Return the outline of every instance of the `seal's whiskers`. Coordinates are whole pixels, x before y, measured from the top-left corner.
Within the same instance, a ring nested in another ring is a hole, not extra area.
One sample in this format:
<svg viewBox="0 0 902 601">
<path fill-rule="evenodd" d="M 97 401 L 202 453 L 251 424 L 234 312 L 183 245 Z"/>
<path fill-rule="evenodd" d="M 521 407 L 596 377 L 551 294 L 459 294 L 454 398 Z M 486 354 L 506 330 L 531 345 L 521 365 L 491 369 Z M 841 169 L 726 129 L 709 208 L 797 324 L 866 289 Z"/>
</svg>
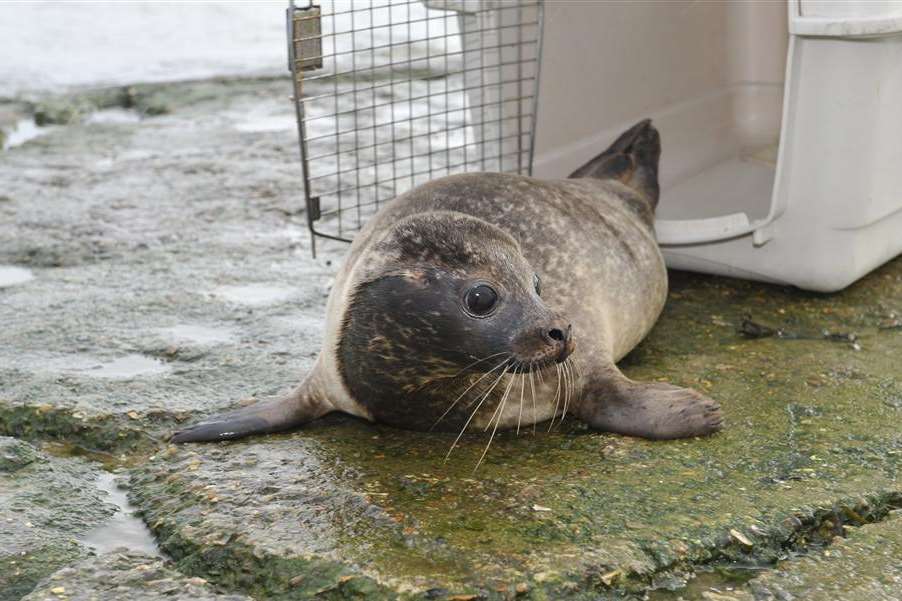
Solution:
<svg viewBox="0 0 902 601">
<path fill-rule="evenodd" d="M 554 424 L 555 417 L 556 417 L 560 401 L 561 391 L 561 369 L 560 364 L 556 363 L 555 362 L 555 366 L 557 378 L 557 383 L 554 398 L 554 410 L 552 414 L 552 418 L 548 430 L 550 432 Z"/>
<path fill-rule="evenodd" d="M 544 385 L 544 372 L 547 367 L 547 366 L 542 368 L 537 371 L 537 377 L 540 384 L 540 385 Z"/>
<path fill-rule="evenodd" d="M 430 430 L 434 429 L 437 424 L 445 417 L 449 414 L 460 400 L 465 395 L 474 387 L 486 377 L 497 369 L 506 364 L 510 359 L 510 355 L 497 365 L 485 373 L 462 392 L 451 404 L 448 408 L 433 424 L 430 428 Z"/>
<path fill-rule="evenodd" d="M 455 374 L 451 376 L 452 379 L 457 377 L 464 373 L 467 370 L 482 362 L 498 356 L 510 354 L 502 351 L 477 360 L 463 368 Z"/>
<path fill-rule="evenodd" d="M 573 362 L 569 360 L 564 362 L 565 370 L 567 373 L 567 395 L 566 393 L 562 419 L 566 415 L 572 398 L 575 394 L 575 387 L 576 383 L 573 369 Z"/>
<path fill-rule="evenodd" d="M 568 369 L 567 363 L 566 361 L 561 364 L 562 368 L 561 368 L 563 379 L 563 385 L 562 398 L 563 406 L 561 414 L 561 422 L 562 422 L 567 413 L 568 405 L 569 407 L 570 385 L 570 373 Z"/>
<path fill-rule="evenodd" d="M 485 400 L 491 393 L 507 372 L 510 367 L 507 363 L 508 359 L 504 361 L 505 367 L 493 383 L 479 401 L 475 408 L 470 415 L 445 457 L 446 461 L 464 433 Z"/>
<path fill-rule="evenodd" d="M 532 415 L 533 429 L 533 434 L 537 433 L 536 432 L 536 417 L 537 413 L 536 409 L 536 405 L 535 388 L 533 374 L 533 365 L 534 364 L 530 363 L 529 379 L 532 399 L 533 417 Z"/>
<path fill-rule="evenodd" d="M 502 398 L 499 402 L 491 418 L 484 428 L 486 432 L 498 415 L 499 422 L 502 416 L 501 412 L 503 408 L 503 402 L 507 397 L 515 379 L 514 374 L 509 374 L 510 377 L 503 393 Z"/>
<path fill-rule="evenodd" d="M 522 416 L 523 403 L 525 386 L 525 378 L 521 376 L 520 380 L 521 384 L 521 391 L 519 405 L 519 413 L 517 429 L 517 435 L 519 435 L 520 427 L 520 419 Z"/>
<path fill-rule="evenodd" d="M 497 410 L 496 408 L 497 418 L 495 421 L 491 436 L 479 460 L 474 468 L 474 472 L 478 469 L 485 457 L 492 443 L 503 414 L 504 409 L 510 388 L 510 382 L 514 382 L 512 377 L 506 390 L 500 401 Z"/>
</svg>

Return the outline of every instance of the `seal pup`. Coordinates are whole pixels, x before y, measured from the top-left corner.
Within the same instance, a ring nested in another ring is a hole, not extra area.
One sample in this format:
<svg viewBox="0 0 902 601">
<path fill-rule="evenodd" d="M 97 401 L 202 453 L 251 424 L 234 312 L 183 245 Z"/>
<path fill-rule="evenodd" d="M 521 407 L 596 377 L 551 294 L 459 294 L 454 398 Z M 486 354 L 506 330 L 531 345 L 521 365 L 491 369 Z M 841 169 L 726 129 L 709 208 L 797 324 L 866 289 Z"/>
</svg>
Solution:
<svg viewBox="0 0 902 601">
<path fill-rule="evenodd" d="M 494 431 L 562 418 L 567 412 L 600 430 L 657 440 L 710 434 L 722 428 L 720 405 L 698 392 L 664 383 L 632 381 L 620 372 L 615 363 L 641 341 L 657 320 L 667 297 L 667 272 L 654 236 L 653 221 L 658 198 L 659 134 L 647 119 L 627 130 L 604 152 L 563 180 L 542 180 L 514 174 L 474 173 L 451 175 L 424 184 L 387 203 L 357 235 L 338 274 L 327 304 L 325 343 L 310 373 L 296 389 L 282 397 L 212 418 L 174 434 L 173 442 L 224 440 L 289 429 L 336 410 L 407 429 L 465 431 L 468 427 Z"/>
</svg>

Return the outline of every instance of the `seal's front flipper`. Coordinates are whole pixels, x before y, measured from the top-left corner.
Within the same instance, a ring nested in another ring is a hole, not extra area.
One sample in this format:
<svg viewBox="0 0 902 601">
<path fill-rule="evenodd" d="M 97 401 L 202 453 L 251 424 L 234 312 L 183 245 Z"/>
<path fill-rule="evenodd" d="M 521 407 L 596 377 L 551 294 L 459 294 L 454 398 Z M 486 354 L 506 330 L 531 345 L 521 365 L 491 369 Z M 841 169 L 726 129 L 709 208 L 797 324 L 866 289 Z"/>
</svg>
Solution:
<svg viewBox="0 0 902 601">
<path fill-rule="evenodd" d="M 635 382 L 625 377 L 614 367 L 605 376 L 589 378 L 583 390 L 582 397 L 574 408 L 574 414 L 592 427 L 600 430 L 652 439 L 672 439 L 712 434 L 722 428 L 723 419 L 719 404 L 694 390 L 659 382 L 649 383 Z"/>
<path fill-rule="evenodd" d="M 656 206 L 659 198 L 658 165 L 661 152 L 660 135 L 649 119 L 645 119 L 624 132 L 609 148 L 572 173 L 569 178 L 615 179 L 646 196 L 653 210 Z"/>
<path fill-rule="evenodd" d="M 301 385 L 298 389 L 274 400 L 261 402 L 230 412 L 216 416 L 178 432 L 171 437 L 170 441 L 175 443 L 231 440 L 255 434 L 267 434 L 286 430 L 318 418 L 334 409 L 326 403 L 315 400 L 305 392 L 305 386 Z"/>
</svg>

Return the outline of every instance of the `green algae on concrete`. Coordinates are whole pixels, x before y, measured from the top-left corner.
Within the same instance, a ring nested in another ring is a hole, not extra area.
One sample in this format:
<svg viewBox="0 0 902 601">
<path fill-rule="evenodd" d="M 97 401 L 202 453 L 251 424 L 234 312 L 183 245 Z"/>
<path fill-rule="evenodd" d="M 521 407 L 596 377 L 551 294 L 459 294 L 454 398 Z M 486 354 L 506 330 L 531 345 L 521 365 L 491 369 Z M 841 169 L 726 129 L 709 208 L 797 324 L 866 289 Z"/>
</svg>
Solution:
<svg viewBox="0 0 902 601">
<path fill-rule="evenodd" d="M 781 601 L 787 599 L 803 599 L 807 601 L 899 601 L 902 597 L 902 512 L 896 510 L 884 521 L 850 529 L 846 538 L 838 538 L 834 544 L 799 559 L 782 562 L 773 572 L 769 572 L 749 582 L 748 587 L 752 594 L 748 595 L 748 601 Z"/>
<path fill-rule="evenodd" d="M 840 295 L 824 296 L 759 284 L 673 273 L 671 302 L 653 333 L 623 364 L 632 378 L 664 379 L 699 388 L 721 401 L 728 421 L 723 433 L 707 439 L 653 442 L 592 432 L 569 420 L 560 431 L 499 435 L 478 471 L 473 472 L 488 434 L 472 434 L 444 461 L 453 436 L 398 431 L 353 420 L 333 419 L 292 434 L 219 445 L 190 445 L 163 452 L 133 480 L 134 499 L 167 550 L 185 570 L 254 591 L 304 599 L 311 589 L 293 590 L 289 583 L 322 574 L 301 563 L 316 558 L 330 562 L 333 580 L 353 576 L 386 586 L 393 594 L 478 595 L 488 598 L 592 598 L 638 593 L 650 586 L 675 586 L 698 565 L 722 562 L 771 563 L 783 558 L 789 549 L 830 539 L 842 525 L 876 521 L 898 504 L 902 441 L 898 356 L 902 353 L 900 333 L 878 328 L 902 299 L 902 260 L 895 260 Z M 735 329 L 745 313 L 765 323 L 800 331 L 855 331 L 861 348 L 820 338 L 746 340 Z M 293 566 L 255 579 L 255 568 L 245 562 L 261 556 Z"/>
<path fill-rule="evenodd" d="M 249 601 L 247 596 L 217 593 L 203 579 L 186 577 L 170 568 L 162 561 L 156 558 L 122 550 L 86 559 L 61 569 L 42 581 L 23 601 L 127 601 Z"/>
<path fill-rule="evenodd" d="M 106 503 L 94 484 L 98 471 L 82 460 L 48 457 L 26 442 L 0 436 L 0 601 L 15 601 L 32 589 L 37 582 L 59 568 L 86 555 L 89 550 L 76 539 L 113 514 L 116 508 Z"/>
</svg>

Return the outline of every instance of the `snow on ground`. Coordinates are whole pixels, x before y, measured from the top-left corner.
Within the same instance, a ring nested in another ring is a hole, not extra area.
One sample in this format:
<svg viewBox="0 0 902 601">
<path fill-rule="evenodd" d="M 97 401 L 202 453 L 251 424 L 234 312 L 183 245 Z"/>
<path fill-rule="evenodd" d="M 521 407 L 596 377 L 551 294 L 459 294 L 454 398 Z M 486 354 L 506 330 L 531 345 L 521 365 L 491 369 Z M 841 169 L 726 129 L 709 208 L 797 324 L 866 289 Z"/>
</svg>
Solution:
<svg viewBox="0 0 902 601">
<path fill-rule="evenodd" d="M 71 87 L 192 79 L 226 75 L 267 75 L 287 73 L 285 26 L 285 2 L 217 2 L 204 3 L 124 2 L 73 3 L 69 2 L 0 3 L 0 97 L 30 92 L 63 89 Z"/>
<path fill-rule="evenodd" d="M 251 76 L 287 74 L 287 48 L 285 22 L 286 1 L 231 2 L 222 0 L 206 2 L 30 2 L 0 4 L 0 98 L 31 92 L 58 91 L 65 88 L 183 80 L 222 76 Z M 429 10 L 417 2 L 377 3 L 371 12 L 348 0 L 322 1 L 324 15 L 333 10 L 338 13 L 334 20 L 324 19 L 323 34 L 337 33 L 323 40 L 325 53 L 339 52 L 339 64 L 350 61 L 350 56 L 340 54 L 353 43 L 349 31 L 372 26 L 374 32 L 358 35 L 357 46 L 440 36 L 446 31 L 457 34 L 456 12 Z M 442 40 L 435 51 L 459 51 L 459 40 L 453 39 L 450 47 Z M 404 59 L 403 55 L 379 56 L 379 63 Z M 388 28 L 388 22 L 401 23 L 414 22 Z M 428 30 L 424 19 L 429 14 Z"/>
</svg>

